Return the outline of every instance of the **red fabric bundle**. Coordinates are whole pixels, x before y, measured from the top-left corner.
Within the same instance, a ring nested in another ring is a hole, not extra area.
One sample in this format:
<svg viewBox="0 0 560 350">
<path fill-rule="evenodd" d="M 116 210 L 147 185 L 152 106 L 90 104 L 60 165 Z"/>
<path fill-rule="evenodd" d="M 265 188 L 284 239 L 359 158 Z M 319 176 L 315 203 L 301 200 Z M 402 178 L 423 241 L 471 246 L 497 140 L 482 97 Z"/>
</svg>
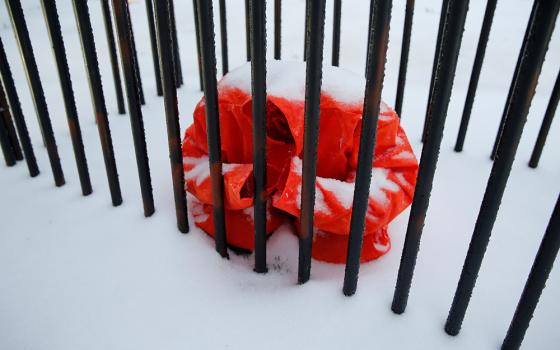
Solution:
<svg viewBox="0 0 560 350">
<path fill-rule="evenodd" d="M 345 263 L 346 256 L 362 117 L 364 82 L 362 78 L 338 68 L 328 68 L 324 74 L 320 107 L 320 129 L 318 145 L 313 257 L 319 260 L 336 263 Z M 296 230 L 300 213 L 301 189 L 301 155 L 303 147 L 304 103 L 304 63 L 274 61 L 269 63 L 267 75 L 267 192 L 270 199 L 267 211 L 267 231 L 269 235 L 289 217 L 296 219 Z M 251 251 L 254 247 L 252 164 L 252 126 L 250 80 L 250 66 L 247 64 L 232 72 L 219 83 L 219 105 L 225 197 L 227 244 Z M 386 225 L 411 203 L 415 186 L 418 164 L 396 113 L 382 102 L 380 109 L 369 199 L 361 260 L 368 261 L 385 254 L 390 248 L 390 240 Z M 196 225 L 209 234 L 214 235 L 212 212 L 204 100 L 200 100 L 194 112 L 194 123 L 187 129 L 183 143 L 184 164 L 187 190 L 197 199 L 193 201 L 192 211 Z"/>
</svg>

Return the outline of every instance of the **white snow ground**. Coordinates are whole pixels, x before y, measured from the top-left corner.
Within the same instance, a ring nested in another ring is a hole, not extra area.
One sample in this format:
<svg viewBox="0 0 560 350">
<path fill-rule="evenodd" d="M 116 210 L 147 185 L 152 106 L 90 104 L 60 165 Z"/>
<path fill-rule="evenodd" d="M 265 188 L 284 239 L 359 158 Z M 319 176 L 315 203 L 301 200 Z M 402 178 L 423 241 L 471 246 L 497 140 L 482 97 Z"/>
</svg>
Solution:
<svg viewBox="0 0 560 350">
<path fill-rule="evenodd" d="M 459 154 L 452 152 L 486 1 L 471 1 L 437 174 L 409 303 L 405 314 L 396 316 L 389 310 L 409 212 L 403 213 L 390 227 L 394 249 L 382 259 L 361 267 L 358 294 L 348 299 L 341 294 L 343 267 L 313 261 L 312 280 L 304 286 L 296 286 L 297 240 L 283 228 L 268 243 L 270 273 L 261 276 L 252 272 L 252 258 L 234 256 L 224 261 L 213 251 L 213 242 L 194 226 L 188 235 L 179 234 L 175 225 L 162 99 L 156 97 L 143 0 L 130 3 L 147 103 L 143 108 L 157 212 L 151 219 L 143 217 L 128 116 L 117 115 L 99 1 L 89 0 L 124 199 L 122 207 L 112 209 L 70 0 L 58 0 L 94 191 L 88 199 L 81 196 L 56 71 L 38 0 L 25 0 L 24 6 L 68 185 L 55 189 L 5 5 L 0 5 L 0 34 L 5 44 L 42 174 L 32 180 L 23 163 L 9 169 L 0 164 L 0 349 L 288 349 L 405 349 L 494 349 L 501 344 L 560 189 L 559 175 L 560 123 L 555 120 L 538 170 L 526 166 L 560 63 L 560 30 L 554 34 L 495 228 L 461 334 L 454 338 L 445 335 L 443 328 L 491 167 L 489 154 L 529 14 L 531 0 L 499 1 L 464 152 Z M 417 0 L 402 123 L 419 155 L 419 137 L 424 115 L 441 1 Z M 183 129 L 190 123 L 192 111 L 199 97 L 191 1 L 175 1 L 185 84 L 179 91 Z M 560 268 L 552 272 L 523 345 L 527 349 L 557 349 L 560 339 L 556 323 L 560 312 Z M 368 1 L 343 1 L 341 66 L 361 73 L 365 57 Z M 284 0 L 283 58 L 302 59 L 304 0 Z M 405 2 L 394 1 L 384 95 L 389 104 L 394 102 Z M 235 67 L 245 60 L 245 38 L 242 0 L 227 0 L 230 67 Z M 328 0 L 324 62 L 330 63 L 332 2 Z M 272 53 L 272 26 L 269 20 L 269 57 Z M 271 0 L 267 18 L 273 19 Z"/>
</svg>

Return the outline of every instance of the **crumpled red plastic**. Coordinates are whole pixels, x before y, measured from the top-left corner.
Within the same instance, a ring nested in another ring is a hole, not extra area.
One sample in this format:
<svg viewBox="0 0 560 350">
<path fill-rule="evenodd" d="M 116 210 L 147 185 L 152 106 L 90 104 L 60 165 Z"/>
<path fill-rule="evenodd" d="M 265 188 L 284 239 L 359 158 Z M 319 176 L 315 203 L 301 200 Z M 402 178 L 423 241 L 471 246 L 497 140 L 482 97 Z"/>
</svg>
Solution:
<svg viewBox="0 0 560 350">
<path fill-rule="evenodd" d="M 322 90 L 320 105 L 320 127 L 317 158 L 316 198 L 314 216 L 313 258 L 327 262 L 344 263 L 346 258 L 354 184 L 361 128 L 362 104 L 341 102 Z M 367 210 L 361 261 L 370 261 L 388 252 L 391 245 L 386 226 L 411 203 L 415 187 L 418 164 L 408 140 L 400 125 L 398 115 L 383 102 L 378 123 L 368 210 Z M 251 252 L 254 246 L 251 94 L 235 86 L 230 86 L 219 82 L 219 110 L 225 197 L 226 232 L 228 245 Z M 270 199 L 267 211 L 267 233 L 271 234 L 288 219 L 292 218 L 298 231 L 301 199 L 301 156 L 303 145 L 304 101 L 269 95 L 267 101 L 267 193 Z M 183 150 L 186 190 L 194 196 L 192 208 L 195 224 L 210 235 L 214 235 L 204 99 L 201 99 L 194 112 L 194 122 L 186 131 L 183 143 Z"/>
</svg>

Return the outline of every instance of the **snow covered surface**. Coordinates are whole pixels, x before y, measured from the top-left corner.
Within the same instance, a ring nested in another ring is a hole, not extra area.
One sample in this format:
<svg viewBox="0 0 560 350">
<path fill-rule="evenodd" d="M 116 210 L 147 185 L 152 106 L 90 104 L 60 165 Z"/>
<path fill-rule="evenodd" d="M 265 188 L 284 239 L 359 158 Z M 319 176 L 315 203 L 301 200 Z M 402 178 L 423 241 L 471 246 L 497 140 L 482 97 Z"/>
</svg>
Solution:
<svg viewBox="0 0 560 350">
<path fill-rule="evenodd" d="M 269 274 L 259 275 L 252 272 L 252 257 L 233 256 L 224 261 L 213 250 L 213 241 L 194 227 L 187 236 L 176 231 L 162 99 L 156 97 L 143 0 L 130 2 L 147 104 L 143 108 L 156 206 L 155 216 L 143 218 L 129 119 L 117 113 L 99 1 L 89 1 L 124 199 L 122 207 L 112 209 L 70 0 L 58 0 L 94 191 L 88 199 L 81 196 L 59 86 L 39 1 L 29 0 L 23 3 L 68 184 L 58 190 L 54 185 L 5 6 L 0 4 L 0 35 L 6 46 L 42 174 L 31 180 L 23 163 L 10 170 L 0 163 L 0 349 L 288 349 L 410 349 L 498 349 L 506 331 L 560 188 L 559 175 L 560 123 L 554 122 L 538 170 L 526 166 L 560 63 L 560 32 L 554 34 L 488 250 L 461 334 L 453 339 L 442 331 L 491 167 L 488 157 L 499 120 L 532 3 L 526 0 L 501 1 L 498 6 L 464 152 L 458 155 L 452 151 L 486 2 L 478 0 L 471 2 L 435 183 L 407 311 L 399 317 L 389 309 L 408 218 L 408 210 L 389 226 L 394 248 L 385 257 L 361 267 L 358 293 L 350 299 L 341 294 L 344 266 L 313 262 L 311 282 L 297 286 L 297 241 L 285 227 L 268 242 Z M 418 155 L 421 148 L 419 137 L 423 121 L 441 1 L 417 0 L 402 123 Z M 191 1 L 175 1 L 185 84 L 178 92 L 183 128 L 191 123 L 191 114 L 199 97 Z M 523 345 L 527 349 L 557 349 L 560 341 L 557 324 L 559 312 L 560 270 L 558 266 L 552 272 Z M 361 74 L 365 60 L 368 1 L 343 1 L 341 66 Z M 284 0 L 283 59 L 302 60 L 304 0 Z M 384 90 L 385 101 L 394 101 L 405 3 L 395 0 Z M 244 9 L 239 0 L 227 0 L 230 68 L 243 64 L 245 57 Z M 328 0 L 325 45 L 325 64 L 330 63 L 332 2 Z M 269 58 L 272 58 L 272 1 L 267 9 Z"/>
</svg>

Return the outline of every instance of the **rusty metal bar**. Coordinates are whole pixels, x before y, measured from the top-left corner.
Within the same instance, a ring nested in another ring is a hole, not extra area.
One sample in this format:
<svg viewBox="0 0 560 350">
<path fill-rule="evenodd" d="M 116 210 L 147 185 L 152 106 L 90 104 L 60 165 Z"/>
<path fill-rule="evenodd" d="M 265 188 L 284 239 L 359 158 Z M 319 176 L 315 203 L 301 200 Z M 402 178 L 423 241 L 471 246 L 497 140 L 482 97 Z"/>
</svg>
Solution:
<svg viewBox="0 0 560 350">
<path fill-rule="evenodd" d="M 364 105 L 361 126 L 361 132 L 352 209 L 343 291 L 346 296 L 350 296 L 356 293 L 366 214 L 368 208 L 374 150 L 376 139 L 377 124 L 378 120 L 384 76 L 386 56 L 388 44 L 391 15 L 392 0 L 377 0 L 374 5 L 373 17 L 369 28 L 370 38 L 368 45 L 366 83 L 364 97 Z"/>
<path fill-rule="evenodd" d="M 402 118 L 402 108 L 406 78 L 408 61 L 413 18 L 415 2 L 414 0 L 407 0 L 406 5 L 402 44 L 398 79 L 396 99 L 395 106 L 395 110 L 398 116 Z"/>
<path fill-rule="evenodd" d="M 136 74 L 132 33 L 129 29 L 130 27 L 130 20 L 127 0 L 113 0 L 113 11 L 118 34 L 122 65 L 124 72 L 127 95 L 128 105 L 138 171 L 144 211 L 144 216 L 149 217 L 155 212 L 149 164 L 142 113 L 140 104 L 139 83 Z"/>
</svg>

